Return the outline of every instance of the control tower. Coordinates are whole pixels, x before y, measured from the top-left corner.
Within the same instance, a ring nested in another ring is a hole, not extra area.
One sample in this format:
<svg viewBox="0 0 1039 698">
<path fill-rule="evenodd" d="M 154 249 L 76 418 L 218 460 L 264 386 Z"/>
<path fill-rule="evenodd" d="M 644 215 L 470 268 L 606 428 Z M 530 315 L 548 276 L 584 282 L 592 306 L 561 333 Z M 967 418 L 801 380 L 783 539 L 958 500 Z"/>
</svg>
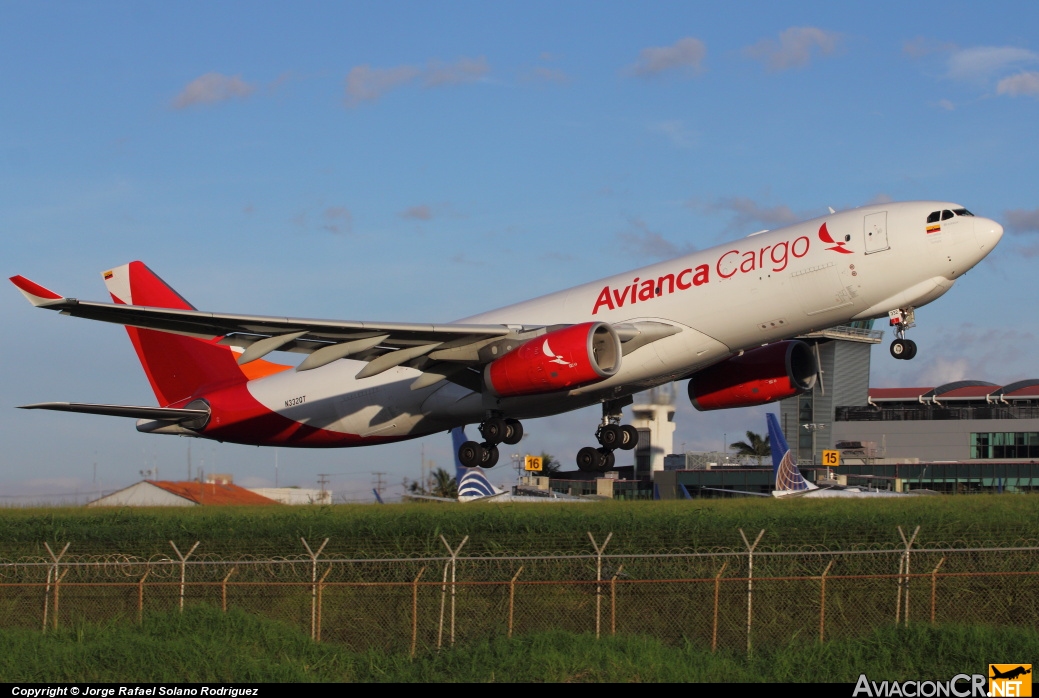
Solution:
<svg viewBox="0 0 1039 698">
<path fill-rule="evenodd" d="M 635 451 L 635 478 L 650 477 L 653 472 L 664 470 L 664 457 L 673 452 L 673 437 L 676 427 L 674 423 L 675 407 L 675 391 L 673 382 L 650 389 L 636 396 L 636 402 L 632 405 L 633 425 L 639 432 L 639 441 Z"/>
</svg>

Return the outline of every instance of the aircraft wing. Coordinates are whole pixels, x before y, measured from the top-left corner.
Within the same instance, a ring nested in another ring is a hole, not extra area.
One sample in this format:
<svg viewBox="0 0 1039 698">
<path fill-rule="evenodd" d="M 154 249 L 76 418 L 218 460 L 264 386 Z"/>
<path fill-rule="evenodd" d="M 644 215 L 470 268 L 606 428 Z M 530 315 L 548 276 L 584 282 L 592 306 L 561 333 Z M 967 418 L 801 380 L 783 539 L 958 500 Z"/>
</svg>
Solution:
<svg viewBox="0 0 1039 698">
<path fill-rule="evenodd" d="M 80 300 L 60 295 L 22 276 L 15 276 L 10 279 L 34 306 L 56 311 L 65 315 L 189 336 L 242 349 L 237 362 L 244 365 L 277 350 L 309 354 L 295 369 L 305 371 L 348 357 L 367 362 L 356 378 L 370 377 L 403 364 L 422 371 L 423 375 L 413 382 L 412 389 L 420 389 L 447 379 L 477 391 L 483 389 L 480 373 L 475 370 L 529 339 L 562 326 L 526 326 L 495 324 L 432 324 L 328 320 L 206 312 L 193 309 L 165 308 Z M 678 328 L 660 323 L 638 323 L 615 327 L 627 353 L 653 341 L 678 332 Z"/>
</svg>

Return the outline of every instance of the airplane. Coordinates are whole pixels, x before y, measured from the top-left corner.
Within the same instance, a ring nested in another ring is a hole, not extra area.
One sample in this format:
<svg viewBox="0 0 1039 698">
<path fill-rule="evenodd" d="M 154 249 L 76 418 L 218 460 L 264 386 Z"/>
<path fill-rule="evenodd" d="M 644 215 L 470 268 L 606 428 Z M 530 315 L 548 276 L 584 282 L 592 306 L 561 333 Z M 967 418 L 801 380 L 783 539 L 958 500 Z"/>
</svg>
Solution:
<svg viewBox="0 0 1039 698">
<path fill-rule="evenodd" d="M 1003 226 L 950 202 L 918 201 L 866 206 L 801 222 L 445 324 L 322 320 L 208 312 L 196 309 L 139 260 L 102 273 L 113 303 L 86 301 L 60 295 L 20 275 L 10 279 L 34 306 L 77 317 L 125 325 L 155 395 L 158 407 L 57 402 L 24 405 L 28 409 L 45 409 L 136 418 L 139 432 L 190 436 L 251 445 L 306 447 L 346 447 L 388 443 L 477 423 L 483 440 L 463 443 L 458 454 L 465 466 L 493 467 L 499 457 L 498 445 L 519 443 L 523 419 L 545 417 L 600 403 L 603 412 L 594 434 L 599 445 L 579 449 L 576 465 L 584 471 L 607 471 L 615 465 L 614 450 L 635 448 L 638 431 L 620 422 L 633 394 L 672 381 L 687 379 L 689 399 L 698 411 L 761 405 L 812 389 L 819 368 L 809 344 L 794 337 L 853 321 L 888 316 L 897 337 L 890 347 L 895 358 L 912 359 L 918 349 L 905 333 L 915 324 L 917 309 L 945 294 L 960 277 L 991 252 L 1002 236 Z M 306 354 L 297 365 L 276 363 L 263 358 L 276 351 Z"/>
<path fill-rule="evenodd" d="M 450 503 L 466 503 L 480 501 L 536 503 L 585 502 L 590 500 L 581 497 L 551 492 L 528 490 L 514 493 L 494 485 L 489 480 L 481 467 L 467 467 L 462 464 L 458 455 L 463 444 L 468 441 L 464 427 L 455 427 L 451 432 L 455 455 L 457 494 L 456 498 L 443 497 L 432 495 L 406 493 L 402 496 L 408 500 L 431 501 Z"/>
<path fill-rule="evenodd" d="M 857 498 L 880 497 L 907 497 L 934 493 L 929 491 L 909 492 L 898 492 L 832 484 L 825 487 L 821 487 L 805 479 L 798 468 L 795 458 L 785 439 L 777 417 L 773 412 L 766 415 L 775 479 L 774 488 L 770 495 L 776 498 L 802 497 L 807 498 Z"/>
</svg>

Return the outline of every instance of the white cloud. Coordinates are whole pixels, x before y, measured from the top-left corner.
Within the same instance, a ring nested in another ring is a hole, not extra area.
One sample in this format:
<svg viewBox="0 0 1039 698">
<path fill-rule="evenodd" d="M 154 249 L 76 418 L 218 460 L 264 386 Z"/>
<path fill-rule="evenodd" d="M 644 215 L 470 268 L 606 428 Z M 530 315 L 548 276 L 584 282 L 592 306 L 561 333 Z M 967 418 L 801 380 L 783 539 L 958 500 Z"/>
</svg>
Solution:
<svg viewBox="0 0 1039 698">
<path fill-rule="evenodd" d="M 255 91 L 255 86 L 242 80 L 240 75 L 229 76 L 218 73 L 207 73 L 190 82 L 172 101 L 172 108 L 181 109 L 202 104 L 211 104 L 237 98 L 246 98 Z"/>
<path fill-rule="evenodd" d="M 713 201 L 705 202 L 690 201 L 687 205 L 691 208 L 698 209 L 708 213 L 723 212 L 728 212 L 732 214 L 732 219 L 725 232 L 745 232 L 752 227 L 764 226 L 770 229 L 798 222 L 805 217 L 794 212 L 786 205 L 765 206 L 747 197 L 723 197 Z"/>
<path fill-rule="evenodd" d="M 398 215 L 403 218 L 412 220 L 427 221 L 431 220 L 433 217 L 433 212 L 430 206 L 423 204 L 409 207 Z"/>
<path fill-rule="evenodd" d="M 997 86 L 997 94 L 1006 94 L 1012 96 L 1026 95 L 1039 96 L 1039 72 L 1024 72 L 1001 79 Z"/>
<path fill-rule="evenodd" d="M 641 218 L 633 218 L 629 221 L 629 229 L 618 234 L 618 238 L 626 252 L 635 256 L 656 259 L 664 259 L 678 257 L 695 251 L 696 247 L 690 244 L 678 245 L 668 240 L 658 233 L 650 230 L 647 224 Z"/>
<path fill-rule="evenodd" d="M 813 49 L 825 55 L 834 53 L 841 39 L 840 34 L 815 27 L 791 27 L 781 33 L 778 40 L 766 39 L 744 49 L 744 53 L 751 58 L 762 60 L 769 71 L 780 71 L 807 65 L 811 60 Z"/>
<path fill-rule="evenodd" d="M 543 66 L 537 66 L 523 73 L 521 78 L 524 82 L 550 84 L 557 84 L 561 85 L 570 82 L 569 76 L 562 70 L 555 68 Z"/>
<path fill-rule="evenodd" d="M 346 77 L 346 105 L 351 108 L 363 102 L 376 100 L 391 90 L 418 81 L 425 87 L 430 88 L 474 82 L 482 79 L 491 69 L 483 56 L 474 59 L 464 57 L 452 62 L 430 61 L 425 68 L 412 65 L 404 65 L 387 68 L 373 68 L 368 65 L 361 65 L 351 68 Z"/>
<path fill-rule="evenodd" d="M 947 76 L 952 79 L 977 82 L 984 82 L 999 74 L 1022 66 L 1039 62 L 1039 54 L 1028 50 L 1014 47 L 975 47 L 954 52 L 949 58 Z"/>
<path fill-rule="evenodd" d="M 322 228 L 334 234 L 344 234 L 352 232 L 352 216 L 349 210 L 344 207 L 339 206 L 326 208 L 323 213 L 324 223 Z"/>
<path fill-rule="evenodd" d="M 1033 210 L 1017 209 L 1005 211 L 1005 216 L 1008 230 L 1015 234 L 1039 233 L 1039 208 Z"/>
<path fill-rule="evenodd" d="M 906 41 L 903 45 L 903 52 L 912 58 L 920 58 L 930 54 L 957 50 L 958 46 L 950 42 L 943 42 L 936 40 L 923 37 L 918 37 L 910 41 Z"/>
<path fill-rule="evenodd" d="M 697 134 L 687 129 L 681 120 L 669 120 L 667 121 L 657 122 L 650 125 L 650 131 L 664 136 L 675 146 L 681 148 L 693 148 L 697 143 Z"/>
<path fill-rule="evenodd" d="M 444 63 L 437 61 L 431 62 L 425 73 L 423 82 L 426 87 L 432 87 L 465 83 L 477 81 L 484 77 L 490 70 L 485 58 L 481 56 L 475 59 L 461 58 L 452 63 Z"/>
<path fill-rule="evenodd" d="M 953 102 L 947 99 L 942 99 L 936 104 L 942 109 L 948 111 L 955 111 L 955 106 Z"/>
<path fill-rule="evenodd" d="M 412 81 L 421 73 L 420 69 L 414 66 L 400 66 L 389 68 L 372 68 L 368 65 L 360 65 L 352 68 L 347 75 L 346 82 L 347 105 L 353 106 L 361 102 L 376 100 L 388 91 Z"/>
<path fill-rule="evenodd" d="M 682 71 L 688 73 L 698 73 L 703 71 L 702 63 L 706 55 L 706 46 L 702 40 L 691 37 L 684 37 L 670 46 L 658 47 L 649 47 L 642 49 L 636 62 L 627 69 L 628 74 L 640 77 L 651 77 L 670 71 Z"/>
</svg>

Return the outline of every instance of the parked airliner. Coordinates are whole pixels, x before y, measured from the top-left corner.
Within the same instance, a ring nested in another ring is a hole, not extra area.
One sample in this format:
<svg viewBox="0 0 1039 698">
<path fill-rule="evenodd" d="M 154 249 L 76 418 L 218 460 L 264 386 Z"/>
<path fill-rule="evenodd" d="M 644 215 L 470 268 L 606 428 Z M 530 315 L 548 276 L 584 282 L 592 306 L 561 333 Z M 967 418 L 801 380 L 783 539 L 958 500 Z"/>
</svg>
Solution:
<svg viewBox="0 0 1039 698">
<path fill-rule="evenodd" d="M 113 303 L 83 301 L 60 295 L 19 275 L 11 279 L 33 305 L 68 315 L 125 325 L 159 406 L 39 403 L 27 407 L 138 418 L 138 431 L 201 437 L 243 444 L 307 447 L 363 446 L 412 438 L 477 423 L 483 440 L 463 443 L 458 455 L 465 466 L 494 466 L 500 443 L 516 444 L 522 435 L 522 419 L 553 415 L 598 403 L 603 406 L 593 445 L 580 450 L 576 461 L 583 471 L 608 470 L 614 466 L 614 449 L 634 448 L 638 432 L 619 422 L 634 393 L 671 381 L 687 379 L 690 401 L 699 411 L 760 405 L 811 390 L 818 374 L 815 354 L 799 335 L 856 320 L 889 317 L 897 337 L 890 347 L 895 358 L 911 359 L 918 349 L 904 334 L 915 322 L 915 310 L 945 294 L 956 280 L 991 252 L 1002 236 L 1003 227 L 952 202 L 908 202 L 866 206 L 773 230 L 450 323 L 436 324 L 315 320 L 198 311 L 139 260 L 102 273 Z M 265 360 L 275 350 L 307 355 L 295 366 Z"/>
</svg>

